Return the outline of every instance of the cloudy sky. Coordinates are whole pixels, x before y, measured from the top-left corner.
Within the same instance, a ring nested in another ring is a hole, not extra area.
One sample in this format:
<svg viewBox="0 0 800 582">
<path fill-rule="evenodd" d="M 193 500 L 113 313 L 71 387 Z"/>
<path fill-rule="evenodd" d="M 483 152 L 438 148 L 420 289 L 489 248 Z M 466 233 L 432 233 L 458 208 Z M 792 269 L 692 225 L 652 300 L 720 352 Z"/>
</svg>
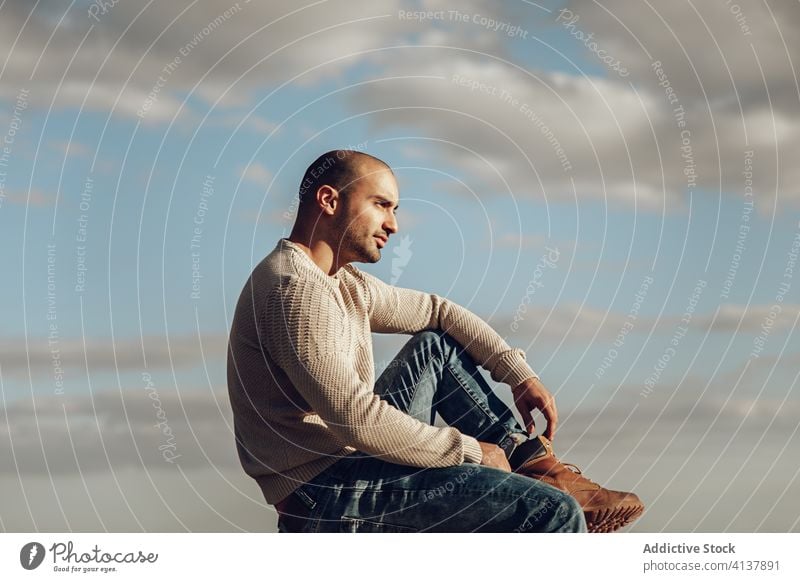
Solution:
<svg viewBox="0 0 800 582">
<path fill-rule="evenodd" d="M 446 296 L 482 316 L 512 345 L 525 349 L 530 363 L 557 397 L 562 420 L 555 451 L 599 482 L 640 493 L 648 509 L 633 531 L 800 531 L 798 466 L 800 253 L 800 86 L 792 55 L 800 54 L 800 6 L 784 2 L 462 1 L 253 2 L 201 1 L 99 3 L 7 0 L 0 5 L 0 258 L 4 275 L 0 291 L 0 485 L 0 529 L 7 531 L 274 531 L 275 515 L 236 460 L 225 382 L 225 338 L 236 299 L 252 267 L 291 229 L 296 192 L 304 169 L 321 152 L 337 147 L 360 148 L 389 162 L 401 183 L 400 231 L 376 265 L 359 266 L 389 282 Z M 407 337 L 374 337 L 378 373 Z M 169 425 L 174 461 L 164 461 L 165 439 L 158 422 Z"/>
</svg>

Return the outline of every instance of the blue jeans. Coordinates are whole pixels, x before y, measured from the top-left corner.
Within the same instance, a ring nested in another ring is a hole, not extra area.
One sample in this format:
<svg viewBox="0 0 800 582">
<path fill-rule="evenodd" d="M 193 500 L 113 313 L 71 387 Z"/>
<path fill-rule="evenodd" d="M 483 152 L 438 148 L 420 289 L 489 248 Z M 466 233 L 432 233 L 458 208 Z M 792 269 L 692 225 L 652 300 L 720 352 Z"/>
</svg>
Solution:
<svg viewBox="0 0 800 582">
<path fill-rule="evenodd" d="M 582 509 L 573 497 L 541 481 L 493 468 L 471 463 L 442 468 L 418 468 L 390 463 L 358 451 L 340 460 L 293 493 L 311 510 L 303 532 L 584 532 L 586 527 Z M 433 424 L 437 412 L 447 424 L 482 441 L 498 444 L 514 433 L 528 436 L 509 408 L 496 396 L 479 372 L 473 359 L 449 334 L 425 330 L 412 336 L 376 382 L 375 392 L 396 407 L 423 422 Z M 279 519 L 279 531 L 289 531 Z"/>
</svg>

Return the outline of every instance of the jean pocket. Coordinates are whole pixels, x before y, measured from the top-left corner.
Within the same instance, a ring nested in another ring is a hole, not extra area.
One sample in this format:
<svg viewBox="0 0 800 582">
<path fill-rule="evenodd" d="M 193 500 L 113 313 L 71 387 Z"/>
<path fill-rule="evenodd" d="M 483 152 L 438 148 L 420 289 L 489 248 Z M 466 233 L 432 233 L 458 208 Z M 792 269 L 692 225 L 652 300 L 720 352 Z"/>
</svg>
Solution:
<svg viewBox="0 0 800 582">
<path fill-rule="evenodd" d="M 379 521 L 367 520 L 362 518 L 347 516 L 341 516 L 340 525 L 340 532 L 351 533 L 413 533 L 419 531 L 411 527 Z"/>
</svg>

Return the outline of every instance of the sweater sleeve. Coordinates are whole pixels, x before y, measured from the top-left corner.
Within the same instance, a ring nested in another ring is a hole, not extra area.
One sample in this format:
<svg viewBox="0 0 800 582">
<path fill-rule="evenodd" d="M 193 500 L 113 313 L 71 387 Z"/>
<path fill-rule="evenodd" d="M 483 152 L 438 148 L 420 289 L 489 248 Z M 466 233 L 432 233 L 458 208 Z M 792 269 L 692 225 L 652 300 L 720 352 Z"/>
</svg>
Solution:
<svg viewBox="0 0 800 582">
<path fill-rule="evenodd" d="M 507 383 L 513 388 L 527 379 L 539 377 L 527 363 L 524 350 L 511 348 L 489 324 L 467 309 L 449 300 L 434 294 L 429 294 L 414 290 L 392 286 L 369 274 L 359 270 L 358 274 L 362 277 L 369 290 L 370 299 L 369 314 L 372 331 L 379 333 L 414 333 L 424 330 L 441 330 L 449 334 L 464 347 L 477 363 L 488 370 L 493 380 Z"/>
<path fill-rule="evenodd" d="M 373 386 L 360 376 L 354 363 L 354 355 L 348 351 L 352 338 L 348 337 L 344 311 L 337 300 L 335 292 L 310 281 L 294 280 L 287 285 L 272 292 L 267 300 L 260 325 L 262 339 L 273 358 L 286 374 L 295 388 L 338 440 L 357 449 L 390 462 L 419 467 L 440 467 L 460 465 L 465 459 L 480 462 L 480 450 L 474 438 L 463 435 L 454 427 L 436 427 L 425 424 L 395 408 L 374 393 Z"/>
</svg>

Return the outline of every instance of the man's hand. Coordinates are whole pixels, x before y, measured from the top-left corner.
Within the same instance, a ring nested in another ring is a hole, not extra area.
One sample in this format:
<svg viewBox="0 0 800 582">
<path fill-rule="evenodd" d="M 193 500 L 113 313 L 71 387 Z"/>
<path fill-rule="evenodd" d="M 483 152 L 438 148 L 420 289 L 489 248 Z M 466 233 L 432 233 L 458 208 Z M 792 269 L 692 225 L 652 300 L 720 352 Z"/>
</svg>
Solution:
<svg viewBox="0 0 800 582">
<path fill-rule="evenodd" d="M 535 427 L 531 412 L 534 408 L 540 410 L 547 421 L 547 425 L 544 435 L 548 440 L 552 440 L 558 421 L 558 416 L 555 401 L 552 395 L 537 378 L 531 378 L 512 388 L 515 403 L 522 417 L 529 434 L 533 434 Z"/>
<path fill-rule="evenodd" d="M 511 472 L 511 468 L 504 452 L 497 444 L 478 441 L 482 451 L 482 459 L 480 464 L 482 465 L 500 469 L 507 472 Z"/>
</svg>

